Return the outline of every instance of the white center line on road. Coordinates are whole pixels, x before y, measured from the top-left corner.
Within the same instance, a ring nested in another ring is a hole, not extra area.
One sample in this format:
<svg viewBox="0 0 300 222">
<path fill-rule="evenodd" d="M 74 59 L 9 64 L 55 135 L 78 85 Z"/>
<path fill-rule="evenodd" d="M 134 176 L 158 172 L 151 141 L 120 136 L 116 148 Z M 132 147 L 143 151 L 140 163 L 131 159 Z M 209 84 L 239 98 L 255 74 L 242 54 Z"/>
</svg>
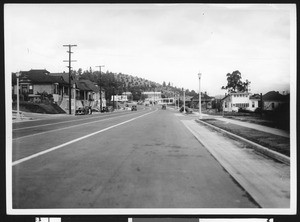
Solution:
<svg viewBox="0 0 300 222">
<path fill-rule="evenodd" d="M 42 132 L 37 133 L 24 136 L 21 136 L 13 139 L 13 140 L 17 140 L 26 138 L 39 135 L 55 131 L 63 130 L 72 128 L 85 125 L 90 124 L 91 124 L 95 123 L 109 120 L 114 118 L 123 117 L 127 115 L 127 116 L 129 115 L 133 115 L 133 113 L 131 113 L 129 114 L 117 116 L 114 116 L 110 118 L 97 120 L 97 121 L 82 123 L 83 124 L 78 124 L 70 126 L 57 129 L 49 130 Z M 91 119 L 90 117 L 88 120 Z"/>
<path fill-rule="evenodd" d="M 57 125 L 62 123 L 75 122 L 86 120 L 91 120 L 96 118 L 103 117 L 104 115 L 99 115 L 101 116 L 96 116 L 88 118 L 76 119 L 68 120 L 55 123 L 51 123 L 39 125 L 26 127 L 18 128 L 13 129 L 13 131 L 21 130 L 26 129 L 28 129 L 40 127 L 53 125 Z M 106 116 L 108 115 L 105 115 L 105 117 Z M 112 113 L 111 115 L 113 115 Z"/>
<path fill-rule="evenodd" d="M 131 119 L 125 121 L 112 126 L 106 128 L 95 132 L 87 135 L 70 141 L 57 146 L 51 148 L 38 153 L 32 155 L 18 160 L 13 162 L 12 163 L 12 167 L 21 163 L 29 160 L 42 155 L 61 148 L 71 144 L 87 138 L 97 134 L 108 130 L 116 127 L 127 123 L 137 119 L 153 113 L 157 111 L 159 109 L 157 109 L 153 111 Z"/>
</svg>

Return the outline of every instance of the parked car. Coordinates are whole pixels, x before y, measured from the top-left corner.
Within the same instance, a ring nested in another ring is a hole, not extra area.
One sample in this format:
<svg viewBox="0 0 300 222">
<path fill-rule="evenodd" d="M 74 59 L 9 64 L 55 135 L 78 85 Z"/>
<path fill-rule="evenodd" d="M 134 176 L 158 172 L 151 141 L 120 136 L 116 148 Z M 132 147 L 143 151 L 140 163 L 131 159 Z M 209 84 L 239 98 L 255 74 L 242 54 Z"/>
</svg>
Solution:
<svg viewBox="0 0 300 222">
<path fill-rule="evenodd" d="M 190 114 L 191 113 L 194 111 L 190 108 L 188 107 L 185 107 L 185 112 Z M 179 111 L 182 112 L 184 111 L 184 109 L 182 106 Z"/>
<path fill-rule="evenodd" d="M 137 111 L 137 106 L 136 105 L 132 105 L 131 110 L 132 111 Z"/>
<path fill-rule="evenodd" d="M 92 110 L 91 106 L 87 106 L 83 107 L 78 107 L 76 110 L 76 115 L 85 115 L 90 114 L 88 115 L 92 114 Z"/>
<path fill-rule="evenodd" d="M 108 107 L 102 107 L 101 113 L 105 112 L 109 112 L 109 111 Z"/>
</svg>

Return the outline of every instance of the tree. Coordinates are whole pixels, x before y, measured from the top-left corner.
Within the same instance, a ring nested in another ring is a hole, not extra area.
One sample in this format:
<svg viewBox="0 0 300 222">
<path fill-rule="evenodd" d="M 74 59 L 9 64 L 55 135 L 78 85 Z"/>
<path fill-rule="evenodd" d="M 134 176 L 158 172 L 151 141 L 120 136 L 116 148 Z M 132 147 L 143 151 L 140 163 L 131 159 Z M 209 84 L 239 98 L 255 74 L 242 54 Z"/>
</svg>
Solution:
<svg viewBox="0 0 300 222">
<path fill-rule="evenodd" d="M 82 74 L 82 69 L 80 67 L 77 72 L 77 75 L 81 76 Z"/>
<path fill-rule="evenodd" d="M 189 96 L 192 96 L 193 97 L 198 95 L 198 93 L 197 93 L 193 90 L 191 90 L 189 94 Z"/>
<path fill-rule="evenodd" d="M 246 82 L 242 82 L 242 80 L 241 73 L 237 70 L 231 73 L 227 73 L 227 84 L 226 86 L 222 86 L 222 89 L 225 89 L 229 91 L 227 92 L 243 92 L 248 91 L 248 87 L 250 83 L 247 79 Z"/>
<path fill-rule="evenodd" d="M 142 94 L 141 95 L 140 100 L 144 101 L 147 97 L 148 99 L 148 95 Z"/>
</svg>

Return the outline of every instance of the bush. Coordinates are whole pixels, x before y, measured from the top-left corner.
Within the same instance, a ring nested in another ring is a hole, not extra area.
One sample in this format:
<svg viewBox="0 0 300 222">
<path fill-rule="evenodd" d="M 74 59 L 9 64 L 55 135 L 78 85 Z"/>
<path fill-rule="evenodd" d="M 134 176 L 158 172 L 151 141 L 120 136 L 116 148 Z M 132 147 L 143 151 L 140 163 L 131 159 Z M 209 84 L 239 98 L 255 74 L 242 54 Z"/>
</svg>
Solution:
<svg viewBox="0 0 300 222">
<path fill-rule="evenodd" d="M 240 108 L 239 107 L 238 112 L 243 113 L 251 113 L 251 111 L 246 109 L 247 108 Z"/>
<path fill-rule="evenodd" d="M 254 113 L 261 113 L 262 109 L 259 107 L 255 109 Z"/>
</svg>

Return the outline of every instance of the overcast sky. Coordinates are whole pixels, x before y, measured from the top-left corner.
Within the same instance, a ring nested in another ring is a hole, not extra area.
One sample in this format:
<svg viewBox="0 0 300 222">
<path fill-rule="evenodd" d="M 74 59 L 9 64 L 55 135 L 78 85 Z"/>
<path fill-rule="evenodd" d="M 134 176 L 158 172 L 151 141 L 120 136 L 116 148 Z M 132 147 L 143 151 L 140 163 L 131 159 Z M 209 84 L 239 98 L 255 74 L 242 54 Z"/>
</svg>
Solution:
<svg viewBox="0 0 300 222">
<path fill-rule="evenodd" d="M 68 59 L 66 44 L 77 44 L 73 49 L 72 59 L 77 60 L 72 66 L 76 71 L 80 68 L 98 70 L 97 65 L 106 65 L 101 70 L 137 76 L 160 83 L 169 82 L 175 86 L 187 88 L 198 92 L 199 88 L 198 72 L 202 72 L 201 85 L 201 91 L 205 91 L 212 96 L 226 93 L 220 88 L 227 83 L 226 74 L 237 70 L 241 72 L 243 82 L 247 79 L 251 82 L 251 93 L 265 93 L 271 90 L 281 91 L 289 90 L 291 75 L 296 75 L 290 67 L 295 58 L 290 54 L 296 50 L 294 33 L 295 25 L 295 6 L 282 4 L 278 5 L 248 5 L 242 4 L 238 5 L 184 4 L 79 4 L 7 4 L 4 8 L 5 42 L 5 61 L 6 75 L 18 71 L 26 71 L 32 69 L 46 69 L 51 72 L 59 72 L 68 71 L 67 64 L 62 61 Z"/>
</svg>

